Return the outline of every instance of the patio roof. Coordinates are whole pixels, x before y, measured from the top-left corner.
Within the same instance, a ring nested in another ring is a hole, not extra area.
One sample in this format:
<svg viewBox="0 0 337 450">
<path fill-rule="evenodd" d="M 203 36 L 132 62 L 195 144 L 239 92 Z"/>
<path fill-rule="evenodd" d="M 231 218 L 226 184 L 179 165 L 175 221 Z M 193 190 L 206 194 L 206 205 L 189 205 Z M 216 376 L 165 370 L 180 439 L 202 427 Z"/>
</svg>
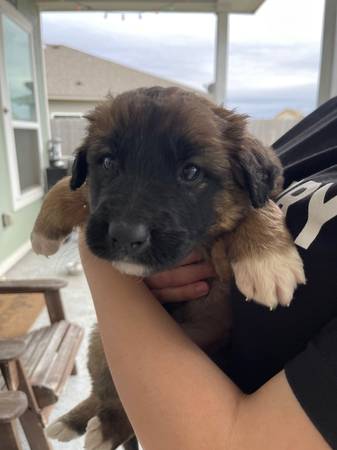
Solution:
<svg viewBox="0 0 337 450">
<path fill-rule="evenodd" d="M 115 11 L 124 12 L 128 11 L 141 12 L 147 11 L 158 12 L 205 12 L 216 13 L 217 21 L 215 55 L 215 80 L 214 99 L 220 105 L 225 103 L 226 94 L 228 55 L 228 16 L 232 13 L 254 13 L 264 2 L 264 0 L 178 0 L 174 1 L 142 0 L 78 0 L 36 0 L 37 4 L 41 11 L 73 11 L 77 12 L 86 11 Z"/>
<path fill-rule="evenodd" d="M 322 41 L 322 47 L 320 69 L 320 79 L 319 86 L 318 103 L 320 104 L 337 95 L 337 4 L 336 0 L 326 0 L 325 5 L 324 21 Z"/>
<path fill-rule="evenodd" d="M 265 0 L 186 0 L 166 1 L 144 0 L 127 0 L 123 1 L 119 0 L 78 0 L 36 0 L 41 11 L 78 11 L 82 10 L 97 11 L 133 11 L 137 12 L 142 11 L 171 12 L 215 12 L 238 13 L 254 13 Z"/>
</svg>

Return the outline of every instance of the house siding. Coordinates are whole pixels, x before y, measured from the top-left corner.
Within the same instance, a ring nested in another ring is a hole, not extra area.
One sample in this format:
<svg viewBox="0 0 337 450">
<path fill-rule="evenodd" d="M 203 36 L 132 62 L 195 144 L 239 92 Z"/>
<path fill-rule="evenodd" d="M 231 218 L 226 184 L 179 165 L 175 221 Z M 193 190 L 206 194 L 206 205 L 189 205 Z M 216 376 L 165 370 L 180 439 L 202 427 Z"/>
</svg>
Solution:
<svg viewBox="0 0 337 450">
<path fill-rule="evenodd" d="M 6 262 L 28 242 L 30 233 L 41 204 L 41 200 L 36 201 L 14 212 L 10 183 L 4 129 L 4 123 L 0 119 L 0 214 L 8 214 L 11 218 L 11 225 L 7 227 L 3 226 L 2 219 L 0 222 L 0 272 L 2 267 L 6 267 Z M 37 80 L 36 87 L 38 94 L 41 122 L 41 130 L 43 154 L 43 165 L 47 166 L 47 142 L 50 135 L 48 122 L 49 118 L 48 107 L 46 97 L 46 89 L 44 75 L 42 46 L 40 34 L 40 22 L 39 13 L 35 2 L 31 0 L 18 0 L 17 9 L 33 26 L 33 39 L 35 63 Z"/>
<path fill-rule="evenodd" d="M 93 109 L 94 109 L 97 104 L 100 100 L 89 102 L 91 101 L 80 101 L 72 100 L 68 101 L 64 100 L 49 100 L 49 111 L 52 116 L 53 113 L 60 114 L 64 113 L 71 114 L 84 114 Z"/>
</svg>

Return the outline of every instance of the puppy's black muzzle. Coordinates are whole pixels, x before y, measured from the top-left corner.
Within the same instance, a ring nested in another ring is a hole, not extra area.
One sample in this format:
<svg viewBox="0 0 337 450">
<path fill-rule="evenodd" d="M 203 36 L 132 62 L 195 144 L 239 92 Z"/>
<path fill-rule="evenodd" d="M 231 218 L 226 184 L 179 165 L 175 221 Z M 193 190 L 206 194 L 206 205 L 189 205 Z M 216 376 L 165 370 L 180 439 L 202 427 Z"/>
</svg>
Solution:
<svg viewBox="0 0 337 450">
<path fill-rule="evenodd" d="M 124 255 L 134 257 L 143 252 L 150 244 L 150 232 L 146 226 L 142 223 L 134 224 L 123 222 L 112 221 L 109 225 L 108 232 L 111 247 L 114 251 Z"/>
<path fill-rule="evenodd" d="M 98 256 L 115 263 L 126 262 L 141 265 L 153 273 L 173 266 L 186 256 L 205 234 L 205 226 L 198 221 L 205 215 L 201 214 L 196 215 L 190 213 L 191 205 L 196 204 L 189 199 L 184 198 L 177 186 L 166 185 L 150 182 L 138 184 L 125 177 L 121 177 L 121 184 L 105 190 L 95 191 L 95 184 L 91 184 L 92 192 L 92 210 L 87 227 L 87 242 L 92 251 Z"/>
</svg>

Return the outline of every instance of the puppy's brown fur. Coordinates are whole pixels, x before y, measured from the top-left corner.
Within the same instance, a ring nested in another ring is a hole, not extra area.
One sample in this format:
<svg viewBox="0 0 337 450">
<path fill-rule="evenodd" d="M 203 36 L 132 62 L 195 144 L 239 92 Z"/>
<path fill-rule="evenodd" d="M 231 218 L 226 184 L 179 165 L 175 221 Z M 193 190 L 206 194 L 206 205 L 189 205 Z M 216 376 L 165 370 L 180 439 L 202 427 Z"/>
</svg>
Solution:
<svg viewBox="0 0 337 450">
<path fill-rule="evenodd" d="M 226 189 L 218 193 L 214 199 L 217 213 L 217 222 L 208 229 L 209 244 L 202 249 L 206 257 L 211 259 L 219 278 L 213 281 L 207 298 L 181 305 L 172 309 L 172 315 L 182 326 L 185 331 L 197 344 L 210 353 L 225 342 L 230 331 L 231 317 L 228 296 L 233 273 L 239 288 L 246 296 L 270 307 L 288 302 L 297 283 L 304 282 L 303 268 L 279 209 L 272 201 L 253 197 L 249 199 L 245 187 L 248 183 L 241 168 L 262 160 L 275 169 L 278 174 L 272 180 L 258 179 L 258 172 L 253 183 L 271 183 L 269 193 L 272 198 L 282 189 L 282 179 L 279 161 L 273 151 L 263 146 L 247 134 L 245 118 L 218 107 L 204 99 L 176 89 L 166 90 L 168 104 L 180 102 L 179 111 L 186 116 L 184 133 L 189 134 L 189 139 L 206 148 L 212 143 L 213 151 L 200 157 L 202 165 L 206 165 L 222 176 L 227 175 Z M 104 356 L 104 352 L 97 330 L 93 332 L 89 353 L 89 370 L 94 384 L 90 397 L 49 427 L 50 436 L 61 439 L 71 435 L 66 431 L 72 430 L 80 434 L 84 432 L 88 422 L 87 437 L 89 443 L 99 418 L 102 445 L 109 442 L 113 450 L 133 436 L 133 431 L 116 393 Z M 32 234 L 33 247 L 37 253 L 48 254 L 54 253 L 62 241 L 75 226 L 84 226 L 90 212 L 90 201 L 86 184 L 72 192 L 69 187 L 69 177 L 60 182 L 47 194 Z M 99 105 L 89 117 L 88 135 L 85 142 L 92 152 L 99 151 L 100 140 L 119 122 L 130 123 L 131 113 L 123 96 L 111 99 Z M 252 208 L 264 203 L 264 207 L 257 209 Z M 260 285 L 267 286 L 267 290 L 260 289 Z M 281 283 L 288 285 L 286 291 Z"/>
</svg>

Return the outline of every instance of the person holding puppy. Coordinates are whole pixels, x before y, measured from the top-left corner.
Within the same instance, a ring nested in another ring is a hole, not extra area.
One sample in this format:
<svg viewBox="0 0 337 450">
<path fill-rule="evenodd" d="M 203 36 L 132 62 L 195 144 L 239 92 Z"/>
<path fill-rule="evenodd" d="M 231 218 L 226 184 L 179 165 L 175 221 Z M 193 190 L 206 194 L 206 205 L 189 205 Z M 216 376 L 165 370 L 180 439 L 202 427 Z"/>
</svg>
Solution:
<svg viewBox="0 0 337 450">
<path fill-rule="evenodd" d="M 278 142 L 275 147 L 285 168 L 286 188 L 279 196 L 278 203 L 283 211 L 306 268 L 307 284 L 299 288 L 291 306 L 272 311 L 245 299 L 234 287 L 232 292 L 233 328 L 230 346 L 224 354 L 219 356 L 218 367 L 190 340 L 159 303 L 179 301 L 192 301 L 208 292 L 208 279 L 214 275 L 212 267 L 197 253 L 193 253 L 178 267 L 150 277 L 143 284 L 137 279 L 122 275 L 107 262 L 94 256 L 81 238 L 80 249 L 83 265 L 93 297 L 106 356 L 115 385 L 136 434 L 145 450 L 251 450 L 272 449 L 312 450 L 337 449 L 337 309 L 336 286 L 337 248 L 336 234 L 337 218 L 337 146 L 335 135 L 330 131 L 331 123 L 324 128 L 330 139 L 320 139 L 316 132 L 295 145 L 296 138 L 337 108 L 335 99 L 308 117 L 293 131 Z"/>
<path fill-rule="evenodd" d="M 133 90 L 102 102 L 89 114 L 87 134 L 77 150 L 71 177 L 62 180 L 47 193 L 32 233 L 32 244 L 35 252 L 47 255 L 55 253 L 66 236 L 77 226 L 84 227 L 86 245 L 81 240 L 81 255 L 97 312 L 100 333 L 94 327 L 89 347 L 88 366 L 93 386 L 87 398 L 47 427 L 48 437 L 67 442 L 85 433 L 85 449 L 90 450 L 112 450 L 123 444 L 129 450 L 137 448 L 134 431 L 146 450 L 175 449 L 312 449 L 337 448 L 337 321 L 336 280 L 337 246 L 335 236 L 337 209 L 336 105 L 333 100 L 305 119 L 270 148 L 248 134 L 245 117 L 182 89 L 153 87 Z M 195 248 L 199 248 L 211 264 L 205 262 Z M 143 284 L 138 277 L 148 277 Z"/>
</svg>

